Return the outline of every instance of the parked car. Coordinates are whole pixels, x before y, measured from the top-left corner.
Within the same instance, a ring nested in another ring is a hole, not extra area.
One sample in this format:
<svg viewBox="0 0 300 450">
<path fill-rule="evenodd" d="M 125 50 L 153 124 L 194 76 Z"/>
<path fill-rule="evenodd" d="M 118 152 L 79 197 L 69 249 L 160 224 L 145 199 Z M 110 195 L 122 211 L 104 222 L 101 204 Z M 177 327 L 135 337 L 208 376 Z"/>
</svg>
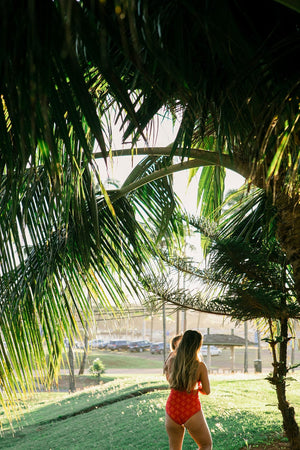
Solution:
<svg viewBox="0 0 300 450">
<path fill-rule="evenodd" d="M 90 341 L 89 340 L 89 344 L 90 348 L 96 348 L 101 349 L 105 348 L 107 344 L 101 339 L 94 339 Z"/>
<path fill-rule="evenodd" d="M 83 349 L 84 347 L 84 342 L 82 341 L 76 341 L 78 340 L 74 341 L 74 344 L 75 348 L 79 349 Z"/>
<path fill-rule="evenodd" d="M 141 340 L 141 346 L 143 347 L 144 351 L 146 350 L 150 350 L 151 343 L 149 343 L 151 342 L 147 340 L 143 340 L 142 342 Z"/>
<path fill-rule="evenodd" d="M 210 345 L 210 352 L 211 356 L 216 356 L 221 354 L 222 352 L 223 351 L 219 348 L 213 345 Z M 207 356 L 208 352 L 208 346 L 206 345 L 202 345 L 201 350 L 201 352 L 203 356 Z"/>
<path fill-rule="evenodd" d="M 78 348 L 76 349 L 83 348 L 84 348 L 84 345 L 82 341 L 74 340 L 72 344 L 73 348 Z M 66 336 L 64 339 L 64 344 L 65 348 L 69 348 L 70 344 L 70 342 L 68 338 Z"/>
<path fill-rule="evenodd" d="M 148 350 L 146 349 L 150 349 L 150 342 L 146 340 L 143 340 L 139 341 L 134 341 L 130 342 L 128 346 L 128 350 L 131 352 L 142 352 Z"/>
<path fill-rule="evenodd" d="M 118 351 L 123 350 L 127 350 L 129 345 L 129 344 L 127 340 L 110 340 L 107 345 L 107 349 L 111 350 L 112 351 L 116 350 Z"/>
<path fill-rule="evenodd" d="M 158 342 L 160 343 L 152 343 L 151 346 L 150 350 L 152 354 L 163 354 L 164 350 L 164 343 L 162 342 Z M 169 345 L 166 345 L 166 351 L 169 351 Z"/>
</svg>

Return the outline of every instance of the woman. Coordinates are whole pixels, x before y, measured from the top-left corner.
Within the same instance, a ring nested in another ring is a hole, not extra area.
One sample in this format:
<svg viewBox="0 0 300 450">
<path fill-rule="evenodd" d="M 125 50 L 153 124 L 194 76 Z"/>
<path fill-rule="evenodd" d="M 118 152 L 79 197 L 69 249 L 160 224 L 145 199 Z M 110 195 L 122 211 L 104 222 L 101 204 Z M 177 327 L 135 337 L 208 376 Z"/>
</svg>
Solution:
<svg viewBox="0 0 300 450">
<path fill-rule="evenodd" d="M 167 379 L 171 387 L 171 391 L 166 404 L 166 419 L 165 424 L 169 439 L 169 446 L 170 450 L 181 450 L 184 436 L 185 427 L 189 433 L 201 450 L 212 450 L 212 442 L 211 435 L 202 411 L 198 393 L 200 392 L 205 395 L 210 394 L 210 385 L 206 365 L 201 361 L 200 350 L 202 343 L 202 336 L 200 332 L 192 330 L 188 330 L 184 334 L 177 348 L 176 354 L 174 358 L 170 358 L 165 370 Z"/>
</svg>

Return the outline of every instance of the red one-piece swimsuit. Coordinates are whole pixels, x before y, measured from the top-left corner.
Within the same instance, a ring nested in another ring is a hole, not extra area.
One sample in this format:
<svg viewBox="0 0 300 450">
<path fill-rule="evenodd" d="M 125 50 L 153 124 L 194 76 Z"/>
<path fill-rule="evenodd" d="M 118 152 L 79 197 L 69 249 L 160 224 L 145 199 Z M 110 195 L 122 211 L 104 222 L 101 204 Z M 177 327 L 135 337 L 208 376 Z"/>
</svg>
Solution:
<svg viewBox="0 0 300 450">
<path fill-rule="evenodd" d="M 181 425 L 185 424 L 189 418 L 201 410 L 201 405 L 198 392 L 200 390 L 194 390 L 189 393 L 186 391 L 179 391 L 172 388 L 167 400 L 166 407 L 166 413 L 170 416 L 172 420 Z M 199 387 L 200 381 L 198 385 Z"/>
</svg>

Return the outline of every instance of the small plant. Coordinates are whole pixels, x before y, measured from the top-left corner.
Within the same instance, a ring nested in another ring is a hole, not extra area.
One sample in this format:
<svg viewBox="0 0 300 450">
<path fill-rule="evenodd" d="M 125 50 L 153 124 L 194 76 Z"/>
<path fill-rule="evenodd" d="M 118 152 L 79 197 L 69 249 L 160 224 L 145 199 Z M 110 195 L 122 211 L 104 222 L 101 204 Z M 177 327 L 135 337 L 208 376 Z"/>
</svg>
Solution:
<svg viewBox="0 0 300 450">
<path fill-rule="evenodd" d="M 101 374 L 105 372 L 105 367 L 103 363 L 100 358 L 96 358 L 93 362 L 92 366 L 90 366 L 89 371 L 91 373 L 98 378 L 98 383 L 100 383 L 100 380 Z"/>
<path fill-rule="evenodd" d="M 249 449 L 249 444 L 247 439 L 243 438 L 245 443 L 245 448 L 248 449 Z"/>
</svg>

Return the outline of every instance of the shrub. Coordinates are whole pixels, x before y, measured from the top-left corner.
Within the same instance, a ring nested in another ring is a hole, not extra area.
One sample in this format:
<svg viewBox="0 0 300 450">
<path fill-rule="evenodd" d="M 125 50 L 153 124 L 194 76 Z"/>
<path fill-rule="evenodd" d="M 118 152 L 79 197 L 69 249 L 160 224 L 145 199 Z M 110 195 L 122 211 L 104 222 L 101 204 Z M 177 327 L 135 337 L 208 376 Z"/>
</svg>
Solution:
<svg viewBox="0 0 300 450">
<path fill-rule="evenodd" d="M 91 373 L 98 378 L 98 382 L 100 382 L 100 380 L 101 374 L 105 372 L 105 367 L 103 363 L 100 358 L 96 358 L 93 362 L 92 366 L 90 366 L 89 371 Z"/>
</svg>

